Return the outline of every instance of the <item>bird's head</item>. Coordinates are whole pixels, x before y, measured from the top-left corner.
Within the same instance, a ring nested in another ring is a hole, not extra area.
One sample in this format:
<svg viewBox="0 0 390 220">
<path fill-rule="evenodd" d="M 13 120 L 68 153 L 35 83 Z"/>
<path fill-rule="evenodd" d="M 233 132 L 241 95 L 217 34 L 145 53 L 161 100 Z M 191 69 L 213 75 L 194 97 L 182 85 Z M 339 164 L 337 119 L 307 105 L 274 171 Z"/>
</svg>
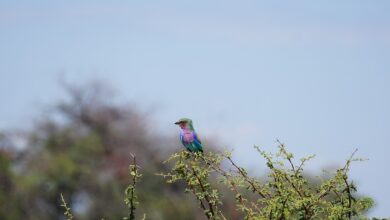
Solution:
<svg viewBox="0 0 390 220">
<path fill-rule="evenodd" d="M 191 130 L 193 130 L 193 127 L 192 120 L 188 118 L 183 118 L 179 119 L 179 120 L 175 122 L 175 124 L 180 126 L 181 129 L 183 129 L 187 128 Z"/>
</svg>

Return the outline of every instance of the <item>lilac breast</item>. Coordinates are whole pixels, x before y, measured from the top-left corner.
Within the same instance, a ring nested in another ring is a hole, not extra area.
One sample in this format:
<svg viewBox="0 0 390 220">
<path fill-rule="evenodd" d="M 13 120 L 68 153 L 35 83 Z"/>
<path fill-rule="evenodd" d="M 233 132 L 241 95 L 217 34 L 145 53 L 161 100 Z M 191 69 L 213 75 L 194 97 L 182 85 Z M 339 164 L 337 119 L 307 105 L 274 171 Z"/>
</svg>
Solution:
<svg viewBox="0 0 390 220">
<path fill-rule="evenodd" d="M 194 133 L 192 131 L 188 130 L 182 130 L 183 141 L 187 143 L 190 143 L 194 141 Z"/>
</svg>

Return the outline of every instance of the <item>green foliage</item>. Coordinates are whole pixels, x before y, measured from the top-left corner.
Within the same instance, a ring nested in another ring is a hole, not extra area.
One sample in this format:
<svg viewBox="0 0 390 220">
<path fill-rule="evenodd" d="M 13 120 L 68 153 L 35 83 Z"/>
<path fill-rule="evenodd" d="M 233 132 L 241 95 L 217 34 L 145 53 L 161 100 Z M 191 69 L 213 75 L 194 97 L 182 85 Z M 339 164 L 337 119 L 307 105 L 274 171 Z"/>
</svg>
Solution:
<svg viewBox="0 0 390 220">
<path fill-rule="evenodd" d="M 222 213 L 219 207 L 222 203 L 218 189 L 214 188 L 211 184 L 209 180 L 209 176 L 212 171 L 211 167 L 201 163 L 203 159 L 202 153 L 191 153 L 187 151 L 181 151 L 180 153 L 176 153 L 171 156 L 167 162 L 172 161 L 176 161 L 170 173 L 164 174 L 159 174 L 166 178 L 168 183 L 174 183 L 180 180 L 185 181 L 187 185 L 185 191 L 193 193 L 196 198 L 199 202 L 200 206 L 208 219 L 218 219 L 225 218 Z"/>
<path fill-rule="evenodd" d="M 17 192 L 15 185 L 15 177 L 12 171 L 11 166 L 11 155 L 0 149 L 0 219 L 4 220 L 13 219 L 21 219 L 21 213 L 17 210 L 20 208 L 19 199 L 15 196 Z"/>
<path fill-rule="evenodd" d="M 357 197 L 356 192 L 356 185 L 347 177 L 351 162 L 356 160 L 353 153 L 344 166 L 332 173 L 330 177 L 325 179 L 318 179 L 319 184 L 314 185 L 312 180 L 306 178 L 303 172 L 305 163 L 315 156 L 310 156 L 300 159 L 299 163 L 294 162 L 294 155 L 286 150 L 285 145 L 279 142 L 279 149 L 275 156 L 256 147 L 255 148 L 266 162 L 269 171 L 268 178 L 262 181 L 249 175 L 245 169 L 237 165 L 233 160 L 230 152 L 201 154 L 184 151 L 172 155 L 167 162 L 174 162 L 172 169 L 168 173 L 160 174 L 166 179 L 167 183 L 174 183 L 181 180 L 186 183 L 186 191 L 192 192 L 209 220 L 225 218 L 219 208 L 221 195 L 218 189 L 209 177 L 215 173 L 220 183 L 228 187 L 234 195 L 237 209 L 242 213 L 245 219 L 257 220 L 268 219 L 341 219 L 364 218 L 364 214 L 373 204 L 373 200 L 366 197 Z M 224 162 L 229 164 L 228 168 L 222 165 Z"/>
<path fill-rule="evenodd" d="M 135 218 L 135 213 L 136 207 L 139 203 L 137 199 L 138 199 L 137 195 L 135 193 L 135 188 L 137 183 L 142 176 L 143 175 L 139 173 L 138 166 L 136 162 L 136 158 L 135 156 L 131 154 L 133 161 L 133 163 L 129 165 L 129 171 L 131 178 L 131 184 L 126 188 L 125 193 L 125 198 L 124 200 L 129 209 L 129 213 L 128 217 L 125 217 L 122 219 L 127 220 L 134 220 Z"/>
</svg>

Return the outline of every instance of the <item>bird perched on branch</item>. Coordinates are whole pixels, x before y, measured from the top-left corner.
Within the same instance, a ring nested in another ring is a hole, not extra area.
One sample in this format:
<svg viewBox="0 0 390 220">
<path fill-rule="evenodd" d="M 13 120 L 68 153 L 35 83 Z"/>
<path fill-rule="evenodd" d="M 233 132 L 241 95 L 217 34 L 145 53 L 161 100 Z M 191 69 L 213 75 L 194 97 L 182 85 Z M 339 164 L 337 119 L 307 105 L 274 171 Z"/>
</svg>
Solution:
<svg viewBox="0 0 390 220">
<path fill-rule="evenodd" d="M 203 152 L 202 145 L 202 144 L 197 135 L 194 129 L 193 124 L 191 119 L 186 118 L 182 118 L 175 122 L 175 124 L 180 126 L 181 130 L 180 135 L 180 139 L 182 143 L 187 150 L 191 152 Z"/>
</svg>

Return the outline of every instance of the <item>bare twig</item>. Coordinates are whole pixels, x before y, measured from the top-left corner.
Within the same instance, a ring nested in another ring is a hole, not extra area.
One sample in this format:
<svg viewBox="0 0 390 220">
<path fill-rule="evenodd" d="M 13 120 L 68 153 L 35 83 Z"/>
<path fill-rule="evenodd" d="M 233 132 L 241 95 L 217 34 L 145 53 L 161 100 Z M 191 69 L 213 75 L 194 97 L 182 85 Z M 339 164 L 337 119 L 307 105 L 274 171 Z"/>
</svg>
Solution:
<svg viewBox="0 0 390 220">
<path fill-rule="evenodd" d="M 62 193 L 60 194 L 61 196 L 61 207 L 64 207 L 65 210 L 64 214 L 67 219 L 68 220 L 72 220 L 74 218 L 72 212 L 71 214 L 71 210 L 68 206 L 64 198 Z"/>
</svg>

